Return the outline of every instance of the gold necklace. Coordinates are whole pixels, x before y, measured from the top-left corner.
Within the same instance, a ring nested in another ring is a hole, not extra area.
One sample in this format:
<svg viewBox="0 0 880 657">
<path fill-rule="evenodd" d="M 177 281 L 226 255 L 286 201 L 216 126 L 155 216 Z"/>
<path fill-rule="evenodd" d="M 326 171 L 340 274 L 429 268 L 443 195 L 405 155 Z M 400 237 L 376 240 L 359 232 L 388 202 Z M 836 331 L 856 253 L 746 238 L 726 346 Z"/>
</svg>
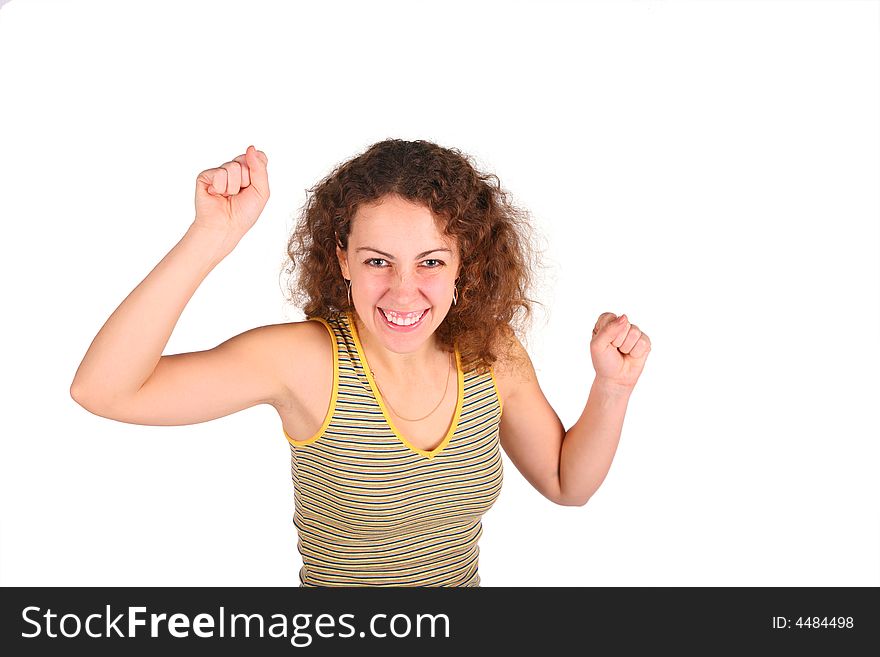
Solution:
<svg viewBox="0 0 880 657">
<path fill-rule="evenodd" d="M 377 387 L 385 402 L 394 414 L 404 420 L 412 422 L 424 420 L 435 412 L 440 406 L 445 398 L 451 373 L 451 368 L 447 368 L 447 378 L 442 397 L 441 398 L 436 406 L 429 413 L 422 417 L 417 419 L 410 419 L 403 416 L 396 411 L 393 407 L 385 394 L 379 386 L 375 373 L 371 368 L 370 370 Z"/>
</svg>

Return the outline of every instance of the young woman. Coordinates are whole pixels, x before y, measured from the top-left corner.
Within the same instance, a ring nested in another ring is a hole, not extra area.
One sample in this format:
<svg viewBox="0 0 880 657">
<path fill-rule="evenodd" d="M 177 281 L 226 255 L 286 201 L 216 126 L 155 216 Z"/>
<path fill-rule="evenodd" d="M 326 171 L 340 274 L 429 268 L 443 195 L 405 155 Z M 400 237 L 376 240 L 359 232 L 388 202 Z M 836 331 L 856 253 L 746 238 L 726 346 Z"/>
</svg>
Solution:
<svg viewBox="0 0 880 657">
<path fill-rule="evenodd" d="M 525 478 L 544 496 L 560 505 L 584 505 L 605 478 L 617 446 L 628 400 L 651 348 L 649 338 L 625 317 L 603 312 L 595 326 L 589 349 L 596 375 L 582 416 L 567 432 L 546 399 L 516 329 L 530 314 L 531 255 L 525 214 L 509 203 L 495 176 L 479 173 L 464 154 L 426 141 L 385 140 L 338 167 L 313 189 L 287 248 L 293 270 L 300 269 L 292 293 L 308 320 L 253 328 L 207 351 L 162 356 L 171 332 L 198 285 L 254 225 L 269 197 L 267 157 L 250 146 L 245 154 L 196 177 L 196 218 L 182 239 L 112 314 L 90 345 L 71 386 L 71 396 L 93 414 L 146 426 L 203 423 L 265 402 L 276 408 L 290 449 L 302 586 L 479 586 L 478 561 L 482 516 L 497 499 L 502 483 L 501 447 Z"/>
</svg>

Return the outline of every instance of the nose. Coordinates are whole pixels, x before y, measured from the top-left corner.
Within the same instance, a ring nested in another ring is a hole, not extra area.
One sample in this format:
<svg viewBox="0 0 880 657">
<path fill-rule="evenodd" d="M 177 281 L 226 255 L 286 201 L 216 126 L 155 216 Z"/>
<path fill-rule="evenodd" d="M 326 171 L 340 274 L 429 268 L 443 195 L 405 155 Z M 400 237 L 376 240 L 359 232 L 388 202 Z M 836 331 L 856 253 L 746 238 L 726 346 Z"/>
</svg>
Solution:
<svg viewBox="0 0 880 657">
<path fill-rule="evenodd" d="M 391 284 L 391 290 L 395 299 L 406 301 L 416 299 L 419 295 L 418 279 L 413 273 L 400 268 L 396 275 L 392 277 Z"/>
<path fill-rule="evenodd" d="M 399 269 L 397 275 L 392 278 L 392 286 L 395 290 L 402 291 L 406 291 L 411 288 L 415 288 L 414 281 L 414 277 L 408 272 L 402 269 Z"/>
</svg>

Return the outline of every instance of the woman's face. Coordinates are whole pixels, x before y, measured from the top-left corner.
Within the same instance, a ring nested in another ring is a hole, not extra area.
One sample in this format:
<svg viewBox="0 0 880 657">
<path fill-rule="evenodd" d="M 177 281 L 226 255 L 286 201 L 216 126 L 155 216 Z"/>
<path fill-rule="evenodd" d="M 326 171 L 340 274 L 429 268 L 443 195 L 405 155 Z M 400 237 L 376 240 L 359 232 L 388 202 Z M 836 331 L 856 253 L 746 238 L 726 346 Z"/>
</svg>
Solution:
<svg viewBox="0 0 880 657">
<path fill-rule="evenodd" d="M 459 272 L 459 256 L 456 241 L 442 235 L 429 208 L 394 196 L 386 196 L 377 204 L 360 207 L 352 221 L 347 251 L 337 247 L 337 254 L 344 277 L 350 280 L 352 301 L 363 326 L 386 348 L 395 353 L 410 353 L 419 349 L 443 321 L 452 304 L 454 284 Z"/>
</svg>

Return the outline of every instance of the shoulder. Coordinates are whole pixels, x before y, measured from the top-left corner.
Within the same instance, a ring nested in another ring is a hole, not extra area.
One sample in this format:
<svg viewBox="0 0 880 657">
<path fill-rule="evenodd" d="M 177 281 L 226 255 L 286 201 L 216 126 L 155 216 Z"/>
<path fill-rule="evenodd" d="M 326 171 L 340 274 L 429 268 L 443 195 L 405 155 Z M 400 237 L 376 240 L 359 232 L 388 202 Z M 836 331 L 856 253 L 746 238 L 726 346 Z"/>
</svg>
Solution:
<svg viewBox="0 0 880 657">
<path fill-rule="evenodd" d="M 495 349 L 498 358 L 492 367 L 493 373 L 502 399 L 505 403 L 520 389 L 525 385 L 537 380 L 536 374 L 532 363 L 527 351 L 518 337 L 511 327 L 505 326 L 496 344 Z"/>
<path fill-rule="evenodd" d="M 259 327 L 247 332 L 251 335 L 250 344 L 256 357 L 272 369 L 283 385 L 287 397 L 279 400 L 279 405 L 288 406 L 293 398 L 300 398 L 304 389 L 315 384 L 316 379 L 325 378 L 324 374 L 332 376 L 332 362 L 333 339 L 328 328 L 321 320 L 314 319 L 302 321 L 274 324 Z"/>
<path fill-rule="evenodd" d="M 301 379 L 306 367 L 325 362 L 332 349 L 334 340 L 331 329 L 325 321 L 317 319 L 274 325 L 278 327 L 275 339 L 276 356 L 280 354 L 282 363 L 294 366 Z"/>
<path fill-rule="evenodd" d="M 248 331 L 251 335 L 253 347 L 268 356 L 277 356 L 287 354 L 306 358 L 317 347 L 324 345 L 330 345 L 330 335 L 328 329 L 320 320 L 307 320 L 306 321 L 290 322 L 262 326 Z"/>
</svg>

